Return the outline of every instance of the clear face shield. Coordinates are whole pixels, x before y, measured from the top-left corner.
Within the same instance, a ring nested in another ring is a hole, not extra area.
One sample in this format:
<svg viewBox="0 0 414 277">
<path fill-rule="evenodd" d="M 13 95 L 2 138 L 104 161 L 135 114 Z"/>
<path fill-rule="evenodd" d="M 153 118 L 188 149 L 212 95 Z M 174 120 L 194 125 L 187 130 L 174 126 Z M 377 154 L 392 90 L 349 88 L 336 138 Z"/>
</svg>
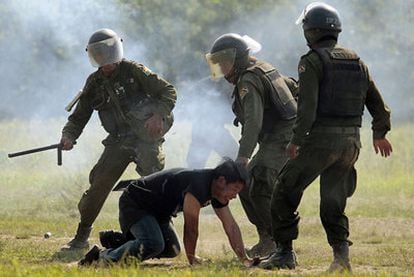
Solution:
<svg viewBox="0 0 414 277">
<path fill-rule="evenodd" d="M 262 47 L 262 46 L 259 42 L 247 35 L 243 35 L 242 37 L 243 39 L 246 43 L 247 44 L 251 54 L 255 54 L 261 51 Z"/>
<path fill-rule="evenodd" d="M 123 52 L 122 41 L 119 37 L 115 37 L 89 44 L 86 49 L 88 53 L 89 59 L 93 67 L 101 67 L 108 64 L 116 63 L 121 61 L 123 57 Z"/>
<path fill-rule="evenodd" d="M 302 24 L 308 11 L 317 6 L 324 5 L 326 5 L 322 2 L 313 2 L 309 4 L 308 4 L 299 16 L 296 21 L 295 24 L 298 25 Z"/>
<path fill-rule="evenodd" d="M 229 48 L 231 49 L 226 49 L 213 53 L 214 54 L 208 53 L 206 54 L 206 58 L 208 66 L 209 66 L 211 77 L 214 80 L 218 80 L 222 77 L 223 77 L 229 73 L 230 73 L 233 68 L 235 63 L 236 53 L 236 49 L 234 48 Z"/>
</svg>

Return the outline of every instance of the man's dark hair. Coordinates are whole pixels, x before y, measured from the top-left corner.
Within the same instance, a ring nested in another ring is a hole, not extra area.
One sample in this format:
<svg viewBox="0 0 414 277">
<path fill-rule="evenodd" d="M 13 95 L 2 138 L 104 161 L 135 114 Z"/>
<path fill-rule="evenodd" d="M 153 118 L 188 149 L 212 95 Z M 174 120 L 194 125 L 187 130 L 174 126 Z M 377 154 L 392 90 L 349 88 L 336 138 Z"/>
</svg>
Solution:
<svg viewBox="0 0 414 277">
<path fill-rule="evenodd" d="M 249 180 L 249 175 L 247 171 L 244 166 L 235 162 L 229 158 L 224 158 L 222 162 L 215 168 L 214 169 L 214 179 L 216 179 L 222 176 L 225 178 L 227 183 L 235 182 L 240 181 L 244 183 L 245 185 L 248 184 Z"/>
</svg>

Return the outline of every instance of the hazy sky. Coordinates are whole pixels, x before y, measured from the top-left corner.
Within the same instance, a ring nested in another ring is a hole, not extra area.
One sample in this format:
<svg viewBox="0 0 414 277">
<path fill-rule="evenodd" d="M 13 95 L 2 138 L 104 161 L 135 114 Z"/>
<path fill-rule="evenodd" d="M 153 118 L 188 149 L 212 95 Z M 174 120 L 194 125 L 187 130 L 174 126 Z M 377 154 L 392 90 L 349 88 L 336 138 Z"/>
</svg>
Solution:
<svg viewBox="0 0 414 277">
<path fill-rule="evenodd" d="M 143 45 L 145 39 L 138 41 L 132 41 L 124 29 L 123 20 L 129 11 L 123 11 L 115 6 L 114 0 L 73 0 L 69 1 L 27 0 L 7 0 L 2 4 L 3 24 L 11 24 L 0 33 L 3 39 L 0 47 L 2 83 L 0 92 L 3 100 L 0 104 L 0 116 L 8 115 L 65 116 L 64 107 L 83 85 L 86 78 L 94 69 L 89 64 L 85 50 L 88 38 L 96 29 L 107 27 L 116 30 L 124 39 L 125 56 L 150 65 L 154 64 L 145 57 L 146 49 L 156 47 L 167 47 L 163 45 Z M 406 47 L 407 41 L 412 43 L 413 17 L 410 13 L 414 6 L 410 1 L 394 1 L 381 5 L 377 10 L 361 13 L 371 1 L 340 1 L 327 1 L 339 9 L 343 24 L 343 31 L 339 40 L 344 46 L 355 48 L 368 65 L 385 98 L 392 108 L 397 117 L 406 116 L 407 110 L 413 102 L 398 96 L 407 92 L 407 83 L 414 80 L 411 68 L 401 68 L 401 62 L 412 57 L 401 57 L 400 44 Z M 300 27 L 293 24 L 307 1 L 298 0 L 295 5 L 281 5 L 252 14 L 247 21 L 245 16 L 222 28 L 222 33 L 233 32 L 249 35 L 262 43 L 264 49 L 257 55 L 275 64 L 283 73 L 296 77 L 296 68 L 299 57 L 307 51 Z M 365 33 L 361 22 L 373 26 L 375 32 Z M 200 66 L 200 61 L 195 61 L 194 65 Z M 184 26 L 174 30 L 186 30 Z M 181 87 L 184 96 L 186 87 Z M 185 20 L 181 24 L 192 24 Z M 186 80 L 185 76 L 180 76 L 180 80 Z M 201 88 L 206 89 L 208 81 Z M 161 64 L 159 73 L 163 74 Z M 390 37 L 398 40 L 389 41 Z M 212 43 L 216 37 L 211 37 Z M 208 45 L 203 51 L 208 51 Z M 207 74 L 207 68 L 202 73 Z M 176 74 L 180 74 L 179 67 Z M 350 5 L 354 2 L 359 4 Z"/>
<path fill-rule="evenodd" d="M 168 49 L 167 45 L 145 45 L 145 38 L 135 42 L 126 31 L 123 22 L 130 11 L 124 11 L 115 6 L 115 0 L 70 0 L 65 1 L 39 0 L 4 0 L 0 7 L 2 24 L 6 24 L 0 34 L 0 50 L 2 82 L 0 84 L 0 119 L 21 116 L 37 119 L 69 116 L 63 109 L 83 85 L 88 75 L 95 70 L 89 63 L 85 49 L 89 36 L 96 30 L 104 27 L 114 29 L 124 40 L 125 56 L 148 65 L 156 72 L 167 76 L 162 65 L 154 63 L 145 56 L 146 51 L 155 47 Z M 355 49 L 369 66 L 372 74 L 386 101 L 393 111 L 393 119 L 412 119 L 412 111 L 414 97 L 410 97 L 414 80 L 412 56 L 404 56 L 402 53 L 412 47 L 414 25 L 413 20 L 414 1 L 366 1 L 362 0 L 344 1 L 327 1 L 339 10 L 343 25 L 343 31 L 340 36 L 340 42 L 343 46 Z M 220 33 L 203 32 L 200 36 L 208 33 L 211 44 L 218 35 L 228 32 L 234 32 L 251 36 L 262 44 L 263 49 L 257 56 L 274 64 L 284 74 L 297 77 L 296 69 L 300 56 L 308 51 L 300 26 L 294 24 L 301 11 L 309 1 L 298 0 L 271 7 L 253 14 L 236 18 L 234 22 L 220 29 Z M 184 122 L 197 123 L 197 137 L 194 141 L 211 136 L 211 130 L 220 126 L 221 129 L 211 141 L 217 149 L 216 139 L 228 135 L 222 127 L 232 122 L 229 94 L 231 87 L 227 85 L 217 86 L 207 78 L 208 70 L 203 61 L 195 60 L 193 64 L 195 72 L 200 72 L 200 77 L 192 81 L 181 75 L 178 67 L 176 73 L 182 82 L 175 84 L 178 89 L 179 96 L 176 109 L 176 122 Z M 376 2 L 381 3 L 377 8 L 366 11 L 367 7 Z M 219 152 L 234 153 L 234 145 L 232 142 L 228 149 Z M 173 30 L 186 30 L 187 26 L 182 26 Z M 208 52 L 210 45 L 206 45 L 202 51 Z M 217 91 L 218 86 L 227 92 Z M 366 32 L 366 26 L 370 26 L 370 32 Z M 192 24 L 184 20 L 181 24 Z M 177 44 L 181 34 L 177 34 Z"/>
</svg>

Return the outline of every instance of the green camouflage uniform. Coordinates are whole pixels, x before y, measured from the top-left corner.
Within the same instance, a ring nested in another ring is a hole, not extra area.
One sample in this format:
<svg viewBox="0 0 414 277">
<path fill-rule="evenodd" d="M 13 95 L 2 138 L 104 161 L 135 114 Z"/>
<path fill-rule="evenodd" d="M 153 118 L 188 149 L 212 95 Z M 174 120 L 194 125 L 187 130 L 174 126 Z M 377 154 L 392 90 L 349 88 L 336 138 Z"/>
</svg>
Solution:
<svg viewBox="0 0 414 277">
<path fill-rule="evenodd" d="M 364 104 L 373 117 L 372 126 L 374 139 L 382 139 L 390 129 L 390 112 L 384 102 L 365 65 L 352 50 L 338 50 L 342 53 L 339 58 L 350 57 L 350 61 L 357 61 L 358 68 L 365 74 L 358 93 L 364 96 L 360 101 L 361 107 L 361 115 L 353 116 L 327 116 L 322 115 L 320 102 L 327 99 L 321 99 L 322 82 L 324 74 L 322 60 L 316 50 L 311 50 L 301 58 L 298 69 L 299 73 L 299 86 L 298 113 L 290 143 L 300 146 L 298 158 L 289 160 L 278 176 L 277 184 L 272 197 L 271 207 L 273 236 L 276 242 L 284 243 L 296 239 L 298 235 L 298 223 L 300 218 L 297 209 L 304 191 L 310 183 L 320 176 L 320 217 L 330 245 L 348 242 L 349 231 L 347 218 L 344 212 L 347 200 L 354 192 L 356 188 L 356 171 L 354 167 L 361 146 L 359 132 L 362 119 L 362 111 Z M 335 41 L 331 40 L 320 43 L 319 47 L 332 50 L 339 47 Z M 335 81 L 344 81 L 348 85 L 340 87 L 345 92 L 355 87 L 349 79 L 340 80 L 340 78 Z M 332 101 L 342 107 L 352 111 L 352 104 Z M 349 73 L 351 66 L 343 65 L 341 69 L 344 75 Z"/>
<path fill-rule="evenodd" d="M 64 127 L 62 133 L 64 137 L 74 141 L 79 137 L 83 129 L 89 120 L 94 110 L 98 111 L 99 117 L 104 128 L 109 134 L 103 142 L 105 148 L 99 160 L 90 173 L 89 179 L 90 187 L 83 195 L 78 205 L 81 219 L 80 227 L 90 227 L 98 215 L 109 193 L 130 162 L 135 162 L 137 172 L 142 176 L 161 170 L 164 166 L 164 157 L 162 150 L 163 138 L 153 140 L 148 134 L 144 124 L 147 119 L 154 113 L 159 113 L 163 118 L 165 132 L 171 127 L 173 119 L 172 114 L 176 99 L 176 92 L 174 87 L 142 65 L 123 59 L 113 74 L 109 77 L 105 77 L 100 69 L 89 76 L 84 87 L 83 92 L 74 112 L 69 116 L 68 121 Z"/>
<path fill-rule="evenodd" d="M 286 146 L 291 136 L 294 120 L 283 120 L 275 118 L 273 120 L 265 122 L 265 111 L 272 109 L 268 93 L 264 86 L 263 82 L 257 74 L 248 71 L 242 73 L 235 87 L 233 94 L 234 98 L 233 111 L 236 116 L 236 120 L 241 123 L 242 127 L 238 157 L 250 158 L 259 143 L 259 147 L 257 152 L 249 163 L 249 169 L 252 175 L 252 181 L 249 187 L 245 189 L 239 194 L 242 205 L 250 221 L 255 225 L 260 236 L 265 235 L 271 236 L 271 228 L 270 201 L 276 176 L 287 159 L 285 152 Z M 294 95 L 297 88 L 296 81 L 286 77 L 282 78 Z"/>
</svg>

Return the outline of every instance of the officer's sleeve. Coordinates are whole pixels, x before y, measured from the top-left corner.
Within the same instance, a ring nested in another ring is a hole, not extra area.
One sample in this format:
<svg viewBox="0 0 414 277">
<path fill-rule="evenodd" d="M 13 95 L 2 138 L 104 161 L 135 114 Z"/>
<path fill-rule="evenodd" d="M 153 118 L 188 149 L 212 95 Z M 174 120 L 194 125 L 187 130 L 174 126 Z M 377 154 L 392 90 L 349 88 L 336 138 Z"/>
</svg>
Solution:
<svg viewBox="0 0 414 277">
<path fill-rule="evenodd" d="M 173 85 L 172 85 L 162 78 L 153 72 L 143 65 L 137 65 L 136 74 L 139 80 L 143 87 L 145 93 L 150 95 L 158 101 L 158 112 L 163 116 L 169 115 L 172 111 L 175 105 L 177 98 L 176 90 Z"/>
<path fill-rule="evenodd" d="M 63 128 L 62 133 L 62 137 L 68 138 L 72 141 L 76 141 L 76 140 L 81 134 L 85 126 L 89 120 L 93 112 L 89 99 L 87 96 L 88 92 L 88 87 L 89 79 L 83 89 L 83 94 L 80 98 L 73 113 L 69 116 L 67 122 Z"/>
<path fill-rule="evenodd" d="M 389 107 L 385 104 L 379 91 L 373 80 L 368 72 L 369 80 L 369 85 L 365 104 L 369 112 L 373 118 L 372 122 L 373 138 L 376 139 L 380 139 L 385 138 L 387 132 L 391 129 L 390 114 L 391 113 Z"/>
<path fill-rule="evenodd" d="M 259 92 L 257 87 L 250 82 L 245 82 L 238 85 L 239 93 L 243 109 L 244 122 L 241 135 L 238 157 L 243 157 L 250 158 L 258 142 L 260 132 L 262 127 L 264 107 L 262 98 Z"/>
<path fill-rule="evenodd" d="M 296 121 L 293 128 L 293 135 L 291 139 L 291 143 L 299 146 L 303 144 L 305 138 L 309 133 L 316 118 L 319 90 L 319 82 L 318 69 L 315 64 L 315 62 L 310 60 L 308 54 L 300 60 L 298 68 L 299 77 L 298 108 Z"/>
</svg>

